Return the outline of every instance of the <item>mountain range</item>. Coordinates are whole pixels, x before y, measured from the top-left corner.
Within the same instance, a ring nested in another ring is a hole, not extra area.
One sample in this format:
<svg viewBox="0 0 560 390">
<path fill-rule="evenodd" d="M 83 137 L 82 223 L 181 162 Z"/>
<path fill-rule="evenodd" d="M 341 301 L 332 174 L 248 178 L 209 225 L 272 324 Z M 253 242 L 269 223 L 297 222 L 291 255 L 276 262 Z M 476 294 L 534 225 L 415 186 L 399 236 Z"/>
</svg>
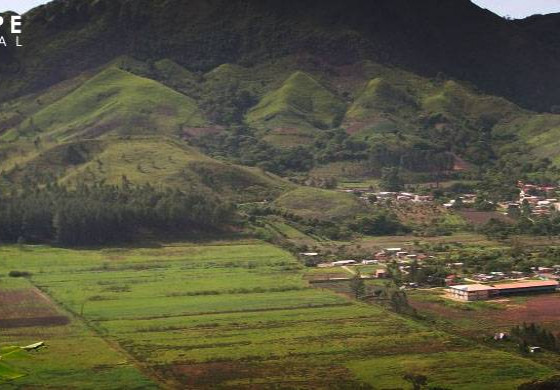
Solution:
<svg viewBox="0 0 560 390">
<path fill-rule="evenodd" d="M 188 0 L 57 0 L 25 13 L 21 48 L 3 48 L 0 58 L 0 147 L 3 183 L 57 181 L 61 183 L 90 182 L 117 183 L 123 175 L 135 181 L 184 188 L 207 187 L 238 200 L 276 196 L 294 185 L 265 171 L 312 174 L 336 164 L 357 167 L 361 175 L 379 176 L 384 167 L 397 166 L 410 173 L 463 171 L 475 166 L 497 166 L 522 159 L 526 170 L 559 162 L 560 102 L 560 46 L 554 38 L 560 30 L 559 15 L 538 16 L 519 21 L 505 20 L 465 0 L 349 0 L 344 3 L 332 0 Z"/>
</svg>

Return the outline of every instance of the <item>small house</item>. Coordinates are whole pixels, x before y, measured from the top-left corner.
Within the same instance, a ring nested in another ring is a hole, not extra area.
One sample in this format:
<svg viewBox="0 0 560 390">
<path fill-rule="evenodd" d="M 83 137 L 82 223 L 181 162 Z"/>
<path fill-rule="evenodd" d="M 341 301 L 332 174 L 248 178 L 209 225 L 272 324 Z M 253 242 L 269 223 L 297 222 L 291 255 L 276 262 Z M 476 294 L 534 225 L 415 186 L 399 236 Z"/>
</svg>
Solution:
<svg viewBox="0 0 560 390">
<path fill-rule="evenodd" d="M 506 333 L 500 332 L 498 333 L 496 333 L 493 338 L 495 339 L 493 340 L 500 341 L 505 340 L 510 336 Z"/>
<path fill-rule="evenodd" d="M 318 256 L 320 254 L 316 252 L 303 252 L 305 253 L 299 253 L 303 256 L 312 257 Z"/>
<path fill-rule="evenodd" d="M 353 260 L 343 260 L 341 261 L 336 261 L 331 264 L 334 266 L 343 266 L 356 265 L 358 264 L 357 261 Z"/>
<path fill-rule="evenodd" d="M 363 260 L 362 263 L 364 265 L 372 265 L 379 264 L 379 260 Z"/>
<path fill-rule="evenodd" d="M 388 273 L 387 270 L 383 269 L 377 269 L 375 272 L 375 277 L 379 279 L 383 279 L 388 277 Z"/>
</svg>

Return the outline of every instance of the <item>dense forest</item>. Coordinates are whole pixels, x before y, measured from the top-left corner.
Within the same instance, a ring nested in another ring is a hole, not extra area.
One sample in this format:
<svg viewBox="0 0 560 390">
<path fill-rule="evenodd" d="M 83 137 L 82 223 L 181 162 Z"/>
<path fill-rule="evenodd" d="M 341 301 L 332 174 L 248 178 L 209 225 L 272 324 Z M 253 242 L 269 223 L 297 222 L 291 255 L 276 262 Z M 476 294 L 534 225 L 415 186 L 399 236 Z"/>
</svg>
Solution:
<svg viewBox="0 0 560 390">
<path fill-rule="evenodd" d="M 392 148 L 380 143 L 373 144 L 356 139 L 342 129 L 325 130 L 318 134 L 310 145 L 287 148 L 281 148 L 259 139 L 252 129 L 242 126 L 238 126 L 218 134 L 208 134 L 191 141 L 206 153 L 214 157 L 227 158 L 236 163 L 251 166 L 258 166 L 268 171 L 278 174 L 288 174 L 296 172 L 307 172 L 314 167 L 335 162 L 356 161 L 365 163 L 372 174 L 381 175 L 383 167 L 399 167 L 412 172 L 427 172 L 438 173 L 452 170 L 454 161 L 453 156 L 440 147 L 425 143 L 419 143 L 412 145 L 404 145 Z"/>
<path fill-rule="evenodd" d="M 206 194 L 198 193 L 186 193 L 176 190 L 158 190 L 148 185 L 137 187 L 125 182 L 122 186 L 81 186 L 75 190 L 57 186 L 1 196 L 0 223 L 0 240 L 4 242 L 51 242 L 67 246 L 105 244 L 133 238 L 135 234 L 144 231 L 163 233 L 168 232 L 187 234 L 202 231 L 215 231 L 231 222 L 234 214 L 232 206 Z"/>
<path fill-rule="evenodd" d="M 474 83 L 484 91 L 506 96 L 525 106 L 546 110 L 558 104 L 558 72 L 560 61 L 556 43 L 549 23 L 534 19 L 518 22 L 508 21 L 479 8 L 468 0 L 445 2 L 438 0 L 354 0 L 343 3 L 332 0 L 267 0 L 222 0 L 210 2 L 203 0 L 168 0 L 148 1 L 102 0 L 91 2 L 58 0 L 24 15 L 24 50 L 7 52 L 0 60 L 0 100 L 42 88 L 107 62 L 120 55 L 129 55 L 143 59 L 167 57 L 190 69 L 206 71 L 225 63 L 253 64 L 287 55 L 306 53 L 319 56 L 322 62 L 345 64 L 371 60 L 411 69 L 417 73 L 434 76 L 439 72 Z"/>
</svg>

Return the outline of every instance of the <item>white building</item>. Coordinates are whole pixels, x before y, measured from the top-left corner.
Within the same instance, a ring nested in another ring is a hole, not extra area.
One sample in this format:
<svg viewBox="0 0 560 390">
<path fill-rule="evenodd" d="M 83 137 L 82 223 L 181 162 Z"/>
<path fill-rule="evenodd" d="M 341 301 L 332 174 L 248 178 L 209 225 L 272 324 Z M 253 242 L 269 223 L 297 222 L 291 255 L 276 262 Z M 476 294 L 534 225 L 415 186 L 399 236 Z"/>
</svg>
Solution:
<svg viewBox="0 0 560 390">
<path fill-rule="evenodd" d="M 496 290 L 494 287 L 485 285 L 477 284 L 470 285 L 464 285 L 450 286 L 447 291 L 453 298 L 465 301 L 469 301 L 486 300 L 491 297 L 491 292 Z"/>
</svg>

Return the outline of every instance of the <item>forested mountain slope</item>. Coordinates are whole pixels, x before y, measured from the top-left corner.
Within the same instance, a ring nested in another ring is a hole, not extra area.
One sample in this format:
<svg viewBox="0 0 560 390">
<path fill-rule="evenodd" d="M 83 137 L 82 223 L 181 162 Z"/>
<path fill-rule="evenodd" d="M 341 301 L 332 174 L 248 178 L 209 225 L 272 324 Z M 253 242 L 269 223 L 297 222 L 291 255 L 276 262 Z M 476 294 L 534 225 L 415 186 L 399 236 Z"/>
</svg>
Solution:
<svg viewBox="0 0 560 390">
<path fill-rule="evenodd" d="M 558 162 L 560 116 L 555 114 L 560 70 L 556 43 L 545 37 L 556 27 L 555 15 L 513 22 L 502 19 L 464 0 L 445 2 L 434 0 L 353 0 L 343 5 L 334 1 L 190 0 L 88 1 L 56 0 L 25 15 L 24 47 L 2 52 L 0 66 L 0 150 L 4 179 L 15 183 L 56 180 L 60 183 L 97 182 L 119 183 L 124 175 L 132 181 L 186 189 L 207 187 L 235 200 L 275 197 L 288 188 L 278 177 L 264 177 L 264 170 L 283 175 L 304 175 L 332 164 L 358 164 L 367 177 L 381 177 L 384 168 L 396 167 L 422 181 L 470 168 L 476 175 L 499 166 L 512 179 Z M 257 172 L 207 159 L 192 146 L 216 159 L 262 168 Z M 204 174 L 194 172 L 190 162 L 193 152 L 204 161 Z M 129 143 L 144 152 L 133 152 Z M 41 174 L 34 173 L 39 166 L 44 168 Z"/>
<path fill-rule="evenodd" d="M 0 59 L 1 98 L 5 99 L 41 88 L 71 77 L 122 55 L 129 55 L 144 60 L 172 59 L 187 69 L 206 72 L 224 63 L 253 65 L 291 55 L 310 55 L 319 64 L 346 65 L 365 60 L 403 67 L 417 73 L 432 77 L 441 72 L 453 78 L 471 82 L 487 93 L 505 96 L 523 106 L 540 110 L 548 110 L 560 102 L 560 49 L 542 30 L 553 28 L 553 23 L 542 23 L 541 18 L 530 19 L 523 23 L 508 21 L 478 7 L 467 0 L 444 1 L 438 0 L 351 0 L 344 2 L 333 0 L 188 0 L 100 0 L 94 1 L 56 0 L 26 14 L 23 38 L 24 48 L 8 51 Z"/>
</svg>

